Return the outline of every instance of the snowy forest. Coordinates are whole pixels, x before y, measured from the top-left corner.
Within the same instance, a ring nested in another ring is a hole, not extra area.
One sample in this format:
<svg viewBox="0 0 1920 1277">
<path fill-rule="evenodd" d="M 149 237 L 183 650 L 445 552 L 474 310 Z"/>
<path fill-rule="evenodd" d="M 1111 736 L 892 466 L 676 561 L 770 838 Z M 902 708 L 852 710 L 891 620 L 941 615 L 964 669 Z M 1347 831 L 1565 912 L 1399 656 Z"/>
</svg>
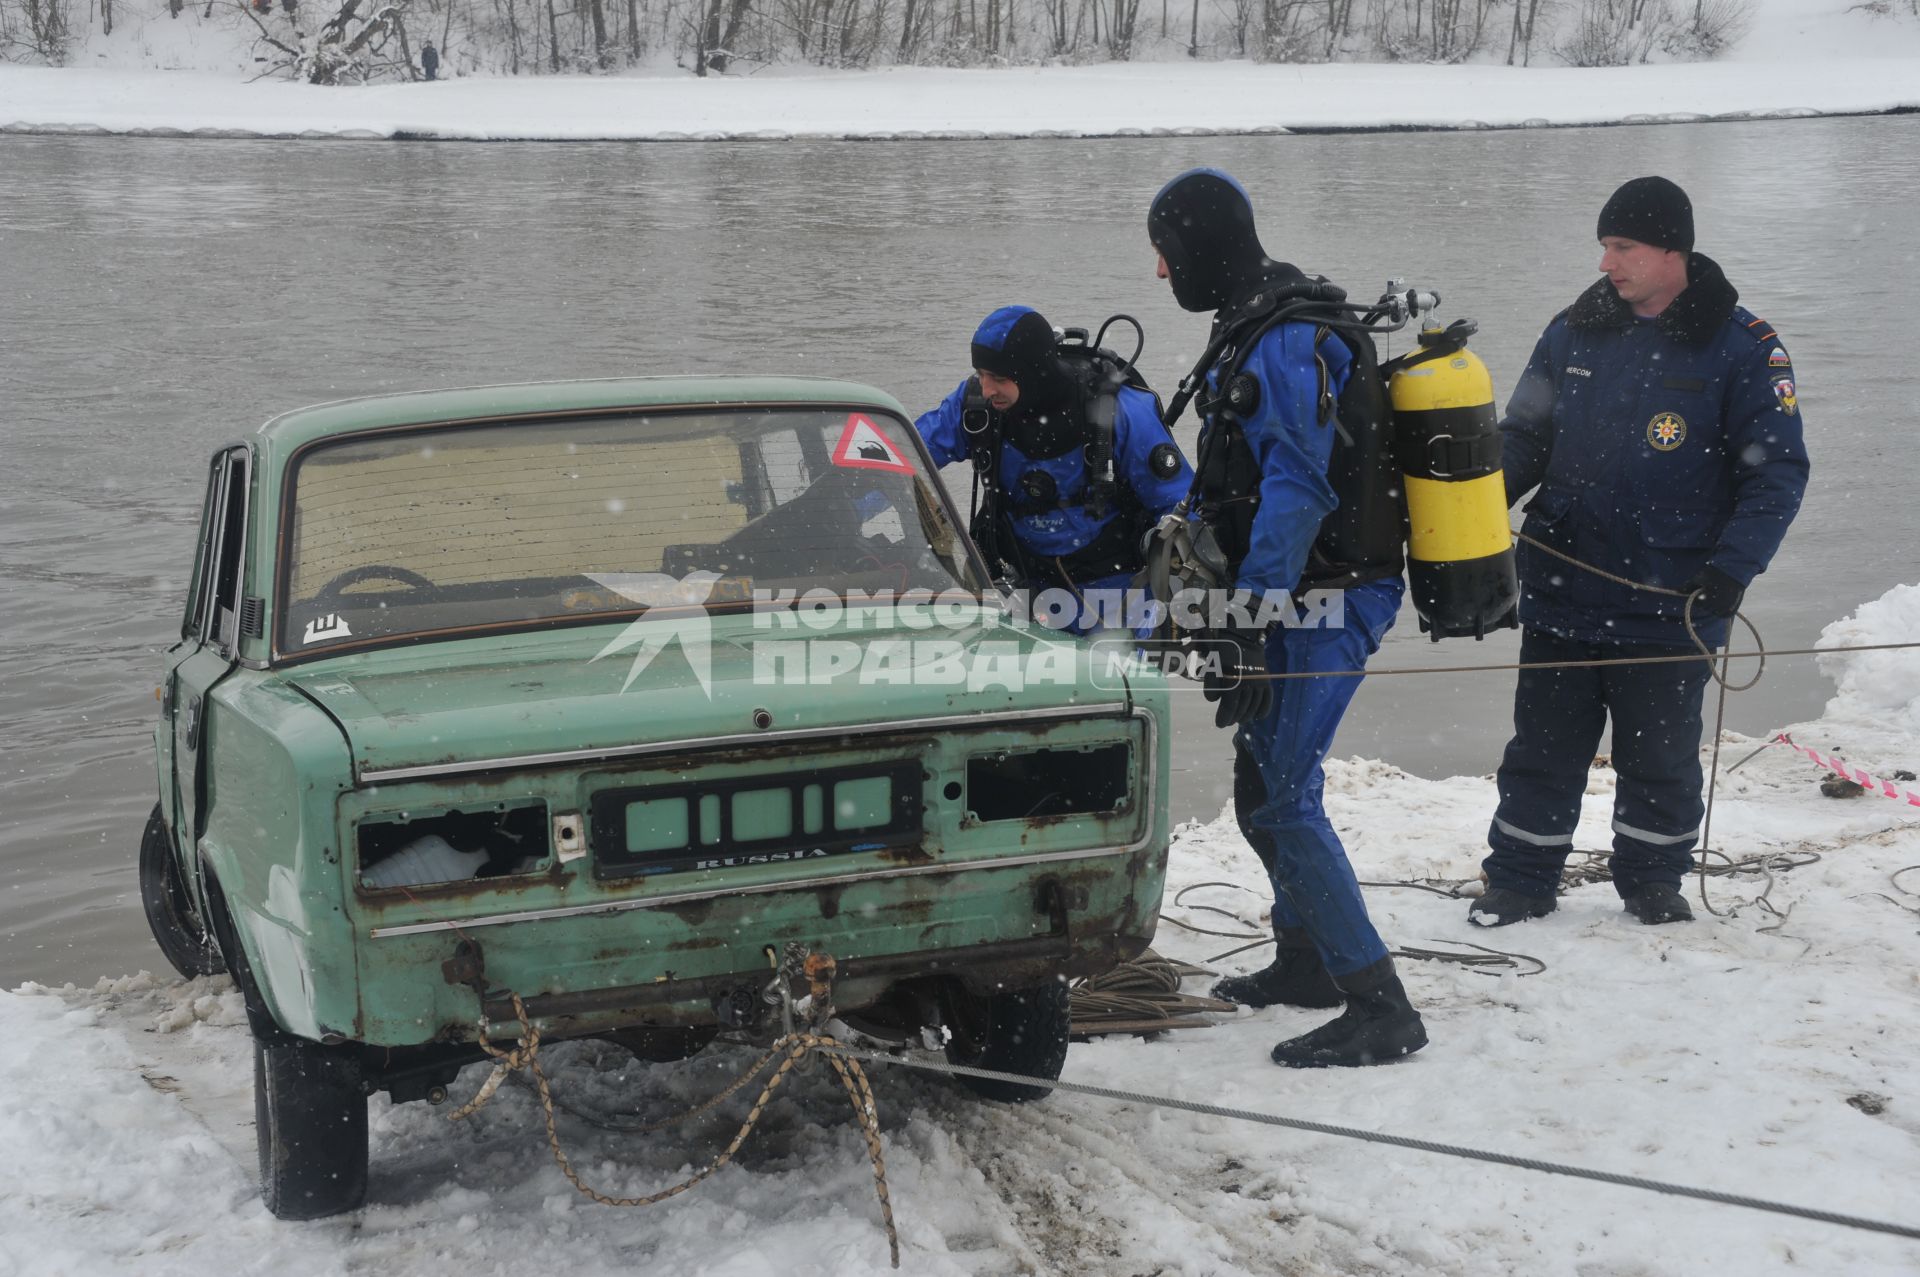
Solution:
<svg viewBox="0 0 1920 1277">
<path fill-rule="evenodd" d="M 774 65 L 847 69 L 905 65 L 973 67 L 1191 58 L 1293 62 L 1360 61 L 1596 66 L 1713 58 L 1736 43 L 1751 23 L 1755 0 L 0 0 L 0 59 L 60 66 L 93 33 L 108 37 L 133 11 L 144 20 L 221 25 L 250 40 L 260 75 L 324 85 L 422 79 L 431 64 L 440 78 L 468 75 L 569 75 L 677 66 L 698 75 L 741 75 Z M 1860 7 L 1886 14 L 1920 14 L 1920 0 L 1870 0 Z"/>
</svg>

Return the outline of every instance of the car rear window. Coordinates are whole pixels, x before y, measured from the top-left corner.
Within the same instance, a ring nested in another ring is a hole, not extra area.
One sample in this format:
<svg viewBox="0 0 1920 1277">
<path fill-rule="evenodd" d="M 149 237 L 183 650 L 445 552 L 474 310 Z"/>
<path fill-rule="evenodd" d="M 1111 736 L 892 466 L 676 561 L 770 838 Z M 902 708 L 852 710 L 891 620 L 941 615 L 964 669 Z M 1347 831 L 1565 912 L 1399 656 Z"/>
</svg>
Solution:
<svg viewBox="0 0 1920 1277">
<path fill-rule="evenodd" d="M 980 590 L 968 549 L 906 423 L 885 414 L 841 408 L 706 411 L 442 428 L 346 439 L 304 452 L 294 468 L 280 619 L 280 650 L 302 652 L 373 639 L 634 612 L 654 606 L 750 607 L 756 591 Z"/>
</svg>

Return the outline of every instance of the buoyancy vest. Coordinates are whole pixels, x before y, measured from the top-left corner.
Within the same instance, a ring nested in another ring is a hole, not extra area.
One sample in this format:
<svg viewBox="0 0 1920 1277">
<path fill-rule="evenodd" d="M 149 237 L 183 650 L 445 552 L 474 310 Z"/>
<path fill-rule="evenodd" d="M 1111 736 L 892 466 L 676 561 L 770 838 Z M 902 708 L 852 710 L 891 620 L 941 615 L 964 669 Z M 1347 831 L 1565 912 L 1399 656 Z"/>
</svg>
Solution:
<svg viewBox="0 0 1920 1277">
<path fill-rule="evenodd" d="M 970 532 L 992 565 L 1020 584 L 1077 584 L 1139 569 L 1144 564 L 1140 543 L 1151 516 L 1131 487 L 1118 476 L 1116 439 L 1120 390 L 1128 386 L 1153 396 L 1157 410 L 1161 402 L 1134 365 L 1111 350 L 1068 339 L 1055 350 L 1072 391 L 1058 411 L 1048 414 L 994 412 L 987 404 L 976 376 L 967 382 L 963 411 L 975 467 L 975 502 Z M 1030 553 L 1020 542 L 1012 518 L 1074 507 L 1105 523 L 1087 544 L 1065 556 L 1045 557 Z M 1002 448 L 1008 442 L 1031 460 L 1051 460 L 1081 448 L 1085 479 L 1077 494 L 1058 491 L 1008 491 L 1002 475 Z"/>
</svg>

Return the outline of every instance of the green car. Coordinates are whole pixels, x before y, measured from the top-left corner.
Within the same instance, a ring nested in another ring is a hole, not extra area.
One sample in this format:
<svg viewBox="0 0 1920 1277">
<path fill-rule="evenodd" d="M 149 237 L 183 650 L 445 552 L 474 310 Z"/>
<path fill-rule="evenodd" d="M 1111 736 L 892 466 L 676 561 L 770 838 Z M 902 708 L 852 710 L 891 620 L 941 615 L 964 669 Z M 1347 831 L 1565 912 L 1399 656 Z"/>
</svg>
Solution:
<svg viewBox="0 0 1920 1277">
<path fill-rule="evenodd" d="M 1022 623 L 992 587 L 903 410 L 889 396 L 860 385 L 813 379 L 659 378 L 500 387 L 362 399 L 290 412 L 214 455 L 179 644 L 170 649 L 155 739 L 160 796 L 141 849 L 142 895 L 156 941 L 182 974 L 232 973 L 253 1030 L 260 1162 L 266 1203 L 281 1218 L 325 1217 L 365 1200 L 368 1095 L 437 1100 L 486 1040 L 517 1037 L 516 993 L 546 1040 L 608 1037 L 649 1060 L 681 1059 L 716 1038 L 764 1043 L 781 1030 L 774 968 L 806 953 L 835 959 L 834 1011 L 862 1033 L 939 1044 L 956 1063 L 1057 1078 L 1069 1041 L 1065 978 L 1102 972 L 1143 950 L 1154 932 L 1169 844 L 1167 687 L 1152 671 L 1101 669 L 1090 644 Z M 1026 1100 L 1044 1089 L 972 1080 L 983 1095 Z"/>
</svg>

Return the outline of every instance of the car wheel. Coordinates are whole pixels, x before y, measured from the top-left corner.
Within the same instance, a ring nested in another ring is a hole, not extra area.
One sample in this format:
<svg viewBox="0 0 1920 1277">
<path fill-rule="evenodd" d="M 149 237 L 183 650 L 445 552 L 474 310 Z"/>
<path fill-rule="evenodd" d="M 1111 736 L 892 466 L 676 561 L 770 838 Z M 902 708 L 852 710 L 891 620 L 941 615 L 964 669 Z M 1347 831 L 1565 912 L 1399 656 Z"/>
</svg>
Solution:
<svg viewBox="0 0 1920 1277">
<path fill-rule="evenodd" d="M 191 977 L 219 974 L 225 970 L 220 954 L 194 913 L 170 835 L 159 805 L 155 805 L 143 835 L 139 858 L 139 878 L 144 911 L 155 942 L 172 967 L 182 976 Z"/>
<path fill-rule="evenodd" d="M 283 1037 L 274 1042 L 255 1041 L 255 1086 L 257 1138 L 263 1198 L 272 1215 L 284 1220 L 312 1220 L 359 1208 L 366 1196 L 368 1159 L 367 1098 L 357 1064 L 350 1056 L 302 1039 Z"/>
<path fill-rule="evenodd" d="M 1069 1046 L 1070 1008 L 1068 989 L 1063 981 L 1052 980 L 1030 988 L 997 990 L 987 995 L 971 994 L 957 988 L 947 1000 L 949 1038 L 945 1052 L 950 1063 L 1052 1080 L 1060 1076 Z M 1050 1088 L 965 1076 L 958 1079 L 966 1087 L 984 1098 L 1005 1102 L 1028 1102 L 1046 1097 Z"/>
</svg>

